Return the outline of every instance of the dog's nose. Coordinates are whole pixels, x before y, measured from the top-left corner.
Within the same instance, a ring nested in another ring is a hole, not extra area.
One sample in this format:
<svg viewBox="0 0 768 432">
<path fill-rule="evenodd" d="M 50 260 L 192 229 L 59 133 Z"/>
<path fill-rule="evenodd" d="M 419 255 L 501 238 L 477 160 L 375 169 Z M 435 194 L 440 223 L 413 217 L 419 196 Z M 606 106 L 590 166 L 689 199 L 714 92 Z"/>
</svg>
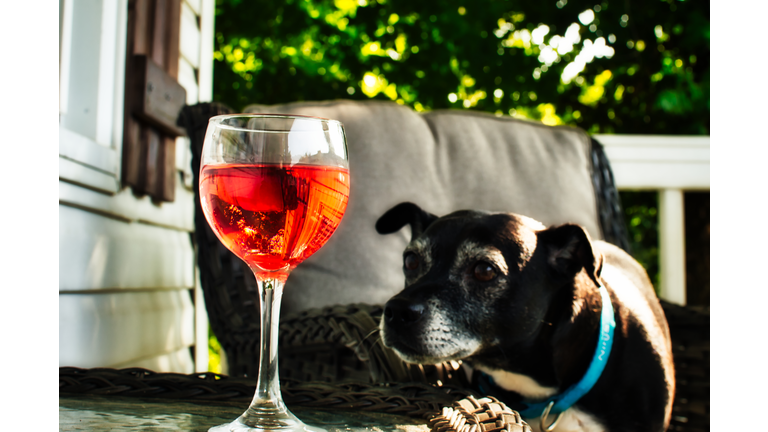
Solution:
<svg viewBox="0 0 768 432">
<path fill-rule="evenodd" d="M 384 311 L 385 323 L 388 325 L 395 327 L 400 327 L 412 324 L 419 320 L 423 314 L 424 310 L 424 304 L 400 298 L 393 298 L 386 303 Z"/>
</svg>

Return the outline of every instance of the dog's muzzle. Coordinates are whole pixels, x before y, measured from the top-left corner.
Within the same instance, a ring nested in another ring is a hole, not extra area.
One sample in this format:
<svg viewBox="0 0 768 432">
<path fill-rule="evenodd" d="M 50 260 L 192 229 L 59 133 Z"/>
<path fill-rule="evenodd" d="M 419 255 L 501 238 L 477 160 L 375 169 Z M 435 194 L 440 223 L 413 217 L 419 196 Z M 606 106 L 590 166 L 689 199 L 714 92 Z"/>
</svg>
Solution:
<svg viewBox="0 0 768 432">
<path fill-rule="evenodd" d="M 400 358 L 409 363 L 436 364 L 444 361 L 462 359 L 476 352 L 480 344 L 480 339 L 473 336 L 441 309 L 439 301 L 433 298 L 425 301 L 420 298 L 415 299 L 407 296 L 397 296 L 388 301 L 385 305 L 381 323 L 381 334 L 383 345 L 394 350 Z"/>
</svg>

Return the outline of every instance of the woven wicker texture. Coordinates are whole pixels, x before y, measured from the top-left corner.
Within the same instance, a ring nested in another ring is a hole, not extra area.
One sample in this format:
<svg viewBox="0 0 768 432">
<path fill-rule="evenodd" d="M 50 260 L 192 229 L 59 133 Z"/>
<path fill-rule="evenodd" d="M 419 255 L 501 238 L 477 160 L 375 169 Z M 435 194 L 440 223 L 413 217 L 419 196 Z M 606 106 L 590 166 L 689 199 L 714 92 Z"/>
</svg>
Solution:
<svg viewBox="0 0 768 432">
<path fill-rule="evenodd" d="M 672 342 L 676 380 L 676 391 L 673 406 L 672 420 L 668 431 L 704 432 L 710 430 L 710 316 L 709 307 L 681 306 L 662 301 L 662 305 L 669 325 Z"/>
<path fill-rule="evenodd" d="M 222 402 L 227 401 L 247 403 L 251 401 L 256 387 L 255 380 L 229 377 L 212 373 L 194 374 L 156 373 L 142 368 L 112 369 L 103 368 L 86 369 L 62 367 L 59 373 L 59 393 L 109 395 L 135 397 Z M 451 405 L 454 401 L 471 396 L 473 392 L 448 386 L 439 387 L 421 383 L 408 383 L 373 385 L 362 383 L 345 383 L 335 384 L 316 382 L 310 383 L 281 379 L 282 396 L 287 405 L 328 409 L 347 409 L 403 415 L 415 418 L 427 419 L 439 413 L 443 407 Z"/>
<path fill-rule="evenodd" d="M 599 218 L 605 241 L 609 242 L 631 253 L 628 236 L 628 232 L 625 223 L 619 195 L 615 185 L 613 174 L 602 146 L 597 140 L 591 137 L 592 180 L 594 187 L 597 201 Z"/>
<path fill-rule="evenodd" d="M 520 416 L 518 412 L 511 409 L 494 397 L 486 397 L 479 399 L 469 395 L 467 398 L 454 402 L 452 406 L 443 408 L 441 414 L 430 419 L 429 424 L 433 432 L 494 432 L 498 431 L 517 432 L 530 432 L 531 428 Z"/>
<path fill-rule="evenodd" d="M 281 377 L 310 381 L 340 382 L 353 381 L 376 383 L 414 382 L 468 387 L 464 372 L 456 373 L 460 366 L 456 361 L 434 365 L 416 365 L 405 363 L 390 349 L 383 346 L 380 339 L 378 327 L 383 310 L 381 306 L 361 304 L 352 304 L 312 309 L 296 314 L 289 314 L 281 319 L 279 334 Z"/>
<path fill-rule="evenodd" d="M 469 389 L 462 373 L 456 373 L 456 365 L 448 364 L 422 367 L 407 365 L 381 346 L 375 329 L 382 307 L 366 305 L 344 305 L 307 311 L 281 320 L 280 337 L 281 380 L 284 398 L 289 405 L 329 408 L 353 408 L 377 412 L 394 413 L 421 418 L 433 417 L 462 397 L 482 397 Z M 152 372 L 144 369 L 81 369 L 60 367 L 60 392 L 213 401 L 251 401 L 255 386 L 254 380 L 208 373 L 189 375 Z M 662 302 L 668 320 L 673 341 L 677 386 L 670 431 L 709 432 L 709 310 L 704 308 L 684 307 Z M 328 382 L 307 382 L 306 377 L 324 379 Z M 453 412 L 443 411 L 444 419 L 453 416 Z M 454 412 L 462 406 L 453 405 Z M 443 386 L 433 385 L 439 381 Z"/>
</svg>

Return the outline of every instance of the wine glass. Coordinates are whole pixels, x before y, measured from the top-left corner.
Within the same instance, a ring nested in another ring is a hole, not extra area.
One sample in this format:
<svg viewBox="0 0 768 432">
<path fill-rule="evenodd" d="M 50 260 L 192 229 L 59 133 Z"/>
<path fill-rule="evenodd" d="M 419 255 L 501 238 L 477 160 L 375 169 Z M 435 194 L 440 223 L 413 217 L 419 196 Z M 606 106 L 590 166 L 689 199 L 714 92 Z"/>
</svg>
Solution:
<svg viewBox="0 0 768 432">
<path fill-rule="evenodd" d="M 261 309 L 260 361 L 257 388 L 249 408 L 238 418 L 231 423 L 211 428 L 208 432 L 239 431 L 324 431 L 306 425 L 289 411 L 282 400 L 278 374 L 278 329 L 280 305 L 286 279 L 294 268 L 324 245 L 339 225 L 347 206 L 350 184 L 347 147 L 342 123 L 334 120 L 296 115 L 234 114 L 211 117 L 207 128 L 202 154 L 199 186 L 202 209 L 209 224 L 222 243 L 250 267 L 257 280 Z"/>
</svg>

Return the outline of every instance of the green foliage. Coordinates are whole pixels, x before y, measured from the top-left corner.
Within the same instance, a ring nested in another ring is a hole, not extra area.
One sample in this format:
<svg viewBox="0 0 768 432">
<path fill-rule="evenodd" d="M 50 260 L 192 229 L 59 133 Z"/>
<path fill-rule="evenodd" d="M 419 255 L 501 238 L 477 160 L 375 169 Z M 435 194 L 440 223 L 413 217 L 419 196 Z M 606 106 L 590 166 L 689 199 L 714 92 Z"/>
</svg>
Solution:
<svg viewBox="0 0 768 432">
<path fill-rule="evenodd" d="M 223 351 L 221 346 L 219 342 L 212 331 L 209 325 L 208 338 L 208 353 L 209 357 L 208 364 L 208 371 L 221 374 L 222 372 L 222 361 L 221 354 Z"/>
<path fill-rule="evenodd" d="M 620 198 L 624 209 L 625 221 L 627 227 L 632 255 L 641 263 L 648 273 L 652 283 L 658 290 L 659 284 L 659 264 L 658 211 L 658 193 L 650 191 L 621 191 Z"/>
<path fill-rule="evenodd" d="M 448 108 L 479 110 L 539 120 L 547 124 L 571 124 L 593 133 L 660 134 L 709 134 L 709 104 L 710 58 L 709 1 L 651 0 L 647 2 L 560 0 L 543 3 L 518 0 L 443 0 L 435 2 L 407 0 L 217 0 L 214 76 L 214 99 L 239 109 L 251 103 L 271 104 L 307 100 L 372 98 L 397 101 L 419 111 Z M 621 192 L 634 254 L 649 272 L 653 282 L 658 286 L 657 198 L 655 193 Z"/>
<path fill-rule="evenodd" d="M 238 109 L 250 103 L 273 103 L 344 98 L 394 100 L 418 110 L 464 108 L 537 119 L 549 124 L 574 124 L 594 133 L 708 134 L 709 126 L 709 3 L 677 0 L 651 1 L 643 3 L 577 0 L 537 3 L 514 0 L 445 0 L 438 2 L 395 0 L 217 0 L 214 82 L 214 98 Z"/>
</svg>

